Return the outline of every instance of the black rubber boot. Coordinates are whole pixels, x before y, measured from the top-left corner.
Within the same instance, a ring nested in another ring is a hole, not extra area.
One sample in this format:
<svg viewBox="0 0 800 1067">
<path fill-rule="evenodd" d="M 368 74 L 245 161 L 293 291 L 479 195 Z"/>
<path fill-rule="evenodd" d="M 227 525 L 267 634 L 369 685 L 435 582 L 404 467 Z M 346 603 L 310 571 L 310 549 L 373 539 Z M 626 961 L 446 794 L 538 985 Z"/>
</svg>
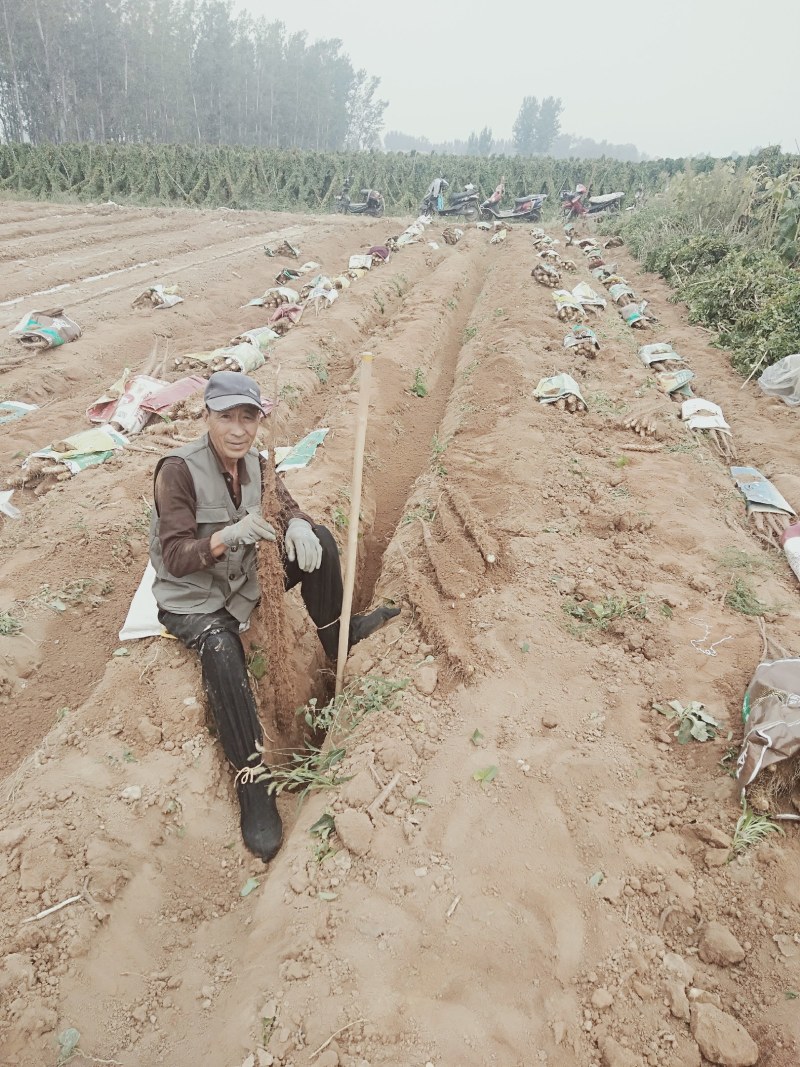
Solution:
<svg viewBox="0 0 800 1067">
<path fill-rule="evenodd" d="M 240 805 L 241 815 L 240 823 L 242 836 L 245 846 L 254 854 L 267 863 L 278 852 L 282 839 L 282 822 L 277 809 L 275 796 L 268 793 L 266 783 L 262 782 L 246 783 L 238 782 L 236 787 Z"/>
<path fill-rule="evenodd" d="M 356 615 L 352 617 L 350 625 L 349 646 L 351 647 L 371 635 L 379 629 L 387 622 L 400 614 L 401 609 L 397 607 L 382 606 L 365 615 Z"/>
</svg>

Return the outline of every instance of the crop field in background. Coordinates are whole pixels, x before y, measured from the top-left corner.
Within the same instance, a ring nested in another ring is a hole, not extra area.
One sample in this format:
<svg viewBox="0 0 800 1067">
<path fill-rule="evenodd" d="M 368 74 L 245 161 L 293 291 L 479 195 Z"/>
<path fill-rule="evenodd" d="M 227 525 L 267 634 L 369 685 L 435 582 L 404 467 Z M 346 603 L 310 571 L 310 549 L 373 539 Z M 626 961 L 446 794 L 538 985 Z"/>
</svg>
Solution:
<svg viewBox="0 0 800 1067">
<path fill-rule="evenodd" d="M 200 147 L 150 144 L 83 144 L 63 145 L 0 144 L 0 191 L 44 199 L 116 200 L 182 206 L 321 211 L 329 208 L 346 175 L 353 175 L 353 189 L 371 185 L 384 193 L 387 212 L 400 214 L 415 210 L 433 177 L 444 173 L 453 189 L 472 181 L 485 196 L 492 192 L 501 174 L 506 175 L 508 195 L 545 191 L 553 201 L 562 189 L 583 181 L 595 193 L 622 190 L 631 196 L 639 188 L 646 194 L 664 190 L 672 176 L 683 173 L 689 163 L 676 159 L 630 163 L 612 160 L 556 160 L 548 158 L 445 156 L 373 152 L 335 153 L 225 146 Z M 713 169 L 715 160 L 694 162 L 696 172 Z M 779 173 L 786 157 L 770 160 L 770 169 Z M 745 170 L 748 161 L 740 161 L 738 169 Z"/>
</svg>

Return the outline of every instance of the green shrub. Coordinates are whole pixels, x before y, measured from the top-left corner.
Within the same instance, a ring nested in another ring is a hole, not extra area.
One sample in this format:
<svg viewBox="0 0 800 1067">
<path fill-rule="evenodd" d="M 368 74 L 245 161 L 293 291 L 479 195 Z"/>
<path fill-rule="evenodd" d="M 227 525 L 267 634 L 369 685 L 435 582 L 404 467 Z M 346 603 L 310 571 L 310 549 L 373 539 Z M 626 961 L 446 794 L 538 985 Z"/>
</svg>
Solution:
<svg viewBox="0 0 800 1067">
<path fill-rule="evenodd" d="M 603 220 L 603 230 L 621 232 L 632 252 L 648 270 L 659 273 L 675 287 L 676 297 L 686 303 L 690 321 L 717 330 L 717 343 L 732 349 L 732 365 L 745 375 L 758 366 L 768 366 L 787 355 L 800 350 L 800 274 L 795 266 L 800 258 L 800 161 L 765 150 L 753 166 L 719 162 L 708 169 L 688 168 L 673 177 L 666 190 L 619 225 L 619 220 Z"/>
</svg>

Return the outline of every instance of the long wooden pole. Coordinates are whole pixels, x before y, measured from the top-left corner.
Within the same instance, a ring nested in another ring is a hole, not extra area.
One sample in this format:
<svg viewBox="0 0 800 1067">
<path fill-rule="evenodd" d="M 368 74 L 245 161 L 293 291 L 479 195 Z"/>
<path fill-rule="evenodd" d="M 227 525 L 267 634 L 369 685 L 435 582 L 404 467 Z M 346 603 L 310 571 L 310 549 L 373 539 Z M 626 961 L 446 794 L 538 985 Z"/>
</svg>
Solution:
<svg viewBox="0 0 800 1067">
<path fill-rule="evenodd" d="M 351 502 L 345 563 L 343 597 L 340 619 L 335 695 L 339 695 L 343 689 L 344 670 L 348 652 L 348 641 L 356 570 L 365 443 L 369 409 L 369 398 L 373 359 L 372 353 L 363 353 L 361 361 L 359 401 L 357 416 L 356 435 L 351 486 Z"/>
</svg>

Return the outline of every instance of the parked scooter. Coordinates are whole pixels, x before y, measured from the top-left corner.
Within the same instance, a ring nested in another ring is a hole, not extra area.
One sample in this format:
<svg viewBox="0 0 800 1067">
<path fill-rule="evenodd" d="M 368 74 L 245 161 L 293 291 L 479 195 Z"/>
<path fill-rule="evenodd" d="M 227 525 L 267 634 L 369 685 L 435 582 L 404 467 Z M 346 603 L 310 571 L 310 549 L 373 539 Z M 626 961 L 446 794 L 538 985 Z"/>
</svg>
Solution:
<svg viewBox="0 0 800 1067">
<path fill-rule="evenodd" d="M 538 222 L 541 218 L 541 209 L 544 202 L 547 198 L 547 194 L 527 194 L 515 199 L 513 208 L 509 210 L 500 210 L 498 202 L 492 202 L 491 198 L 483 202 L 480 207 L 481 215 L 484 220 L 491 221 L 507 221 Z"/>
<path fill-rule="evenodd" d="M 361 194 L 365 199 L 361 202 L 353 202 L 348 194 L 352 180 L 349 175 L 343 183 L 342 192 L 334 198 L 335 210 L 347 214 L 364 214 L 374 217 L 382 217 L 384 213 L 384 198 L 379 191 L 372 189 L 362 189 Z"/>
<path fill-rule="evenodd" d="M 621 191 L 592 197 L 586 200 L 586 187 L 582 185 L 577 185 L 575 191 L 564 191 L 561 195 L 562 205 L 565 217 L 572 218 L 596 214 L 606 211 L 619 211 L 625 194 Z"/>
<path fill-rule="evenodd" d="M 456 217 L 469 221 L 477 219 L 480 212 L 477 192 L 473 186 L 466 186 L 463 192 L 453 194 L 448 205 L 438 211 L 436 198 L 431 194 L 425 197 L 419 207 L 420 214 L 432 216 L 436 214 L 443 217 Z"/>
</svg>

